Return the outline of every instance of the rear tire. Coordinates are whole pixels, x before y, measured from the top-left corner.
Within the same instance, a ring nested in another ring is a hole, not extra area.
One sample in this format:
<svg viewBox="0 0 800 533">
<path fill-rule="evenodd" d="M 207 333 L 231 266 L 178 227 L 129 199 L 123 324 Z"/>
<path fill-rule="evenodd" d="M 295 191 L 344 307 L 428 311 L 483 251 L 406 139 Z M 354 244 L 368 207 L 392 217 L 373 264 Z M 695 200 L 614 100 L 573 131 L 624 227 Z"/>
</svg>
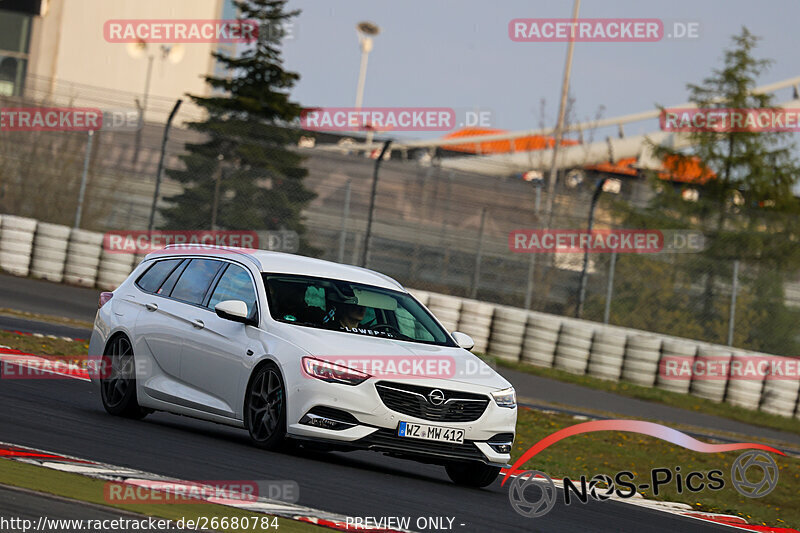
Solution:
<svg viewBox="0 0 800 533">
<path fill-rule="evenodd" d="M 118 336 L 107 345 L 102 359 L 103 363 L 101 369 L 104 375 L 100 378 L 101 390 L 101 396 L 104 408 L 112 415 L 135 419 L 141 419 L 147 415 L 148 411 L 141 408 L 138 403 L 136 389 L 136 369 L 134 356 L 131 344 L 126 336 Z"/>
<path fill-rule="evenodd" d="M 260 448 L 270 450 L 284 450 L 288 445 L 286 437 L 286 401 L 285 386 L 279 370 L 275 364 L 270 362 L 259 368 L 253 376 L 248 387 L 245 408 L 245 415 L 247 427 L 253 444 Z"/>
<path fill-rule="evenodd" d="M 497 477 L 500 472 L 500 467 L 491 466 L 478 462 L 471 462 L 469 463 L 453 463 L 445 466 L 446 471 L 451 480 L 458 485 L 480 488 L 490 485 Z"/>
</svg>

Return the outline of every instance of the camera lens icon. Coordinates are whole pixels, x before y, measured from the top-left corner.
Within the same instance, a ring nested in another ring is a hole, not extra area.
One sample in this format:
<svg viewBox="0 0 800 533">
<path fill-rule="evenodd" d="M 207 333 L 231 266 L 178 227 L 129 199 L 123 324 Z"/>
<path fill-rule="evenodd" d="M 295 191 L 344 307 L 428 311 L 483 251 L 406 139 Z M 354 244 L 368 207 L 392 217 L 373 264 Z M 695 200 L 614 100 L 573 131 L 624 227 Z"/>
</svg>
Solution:
<svg viewBox="0 0 800 533">
<path fill-rule="evenodd" d="M 525 517 L 533 518 L 545 515 L 555 506 L 557 492 L 556 487 L 549 475 L 539 471 L 524 471 L 512 480 L 509 489 L 509 501 L 516 512 Z"/>
<path fill-rule="evenodd" d="M 732 482 L 736 490 L 745 497 L 752 498 L 760 498 L 772 492 L 777 485 L 779 475 L 778 466 L 772 457 L 763 451 L 751 450 L 740 455 L 734 462 L 731 469 Z M 761 470 L 760 475 L 753 475 L 753 470 Z M 752 471 L 748 478 L 748 470 Z M 757 481 L 750 481 L 757 478 Z"/>
</svg>

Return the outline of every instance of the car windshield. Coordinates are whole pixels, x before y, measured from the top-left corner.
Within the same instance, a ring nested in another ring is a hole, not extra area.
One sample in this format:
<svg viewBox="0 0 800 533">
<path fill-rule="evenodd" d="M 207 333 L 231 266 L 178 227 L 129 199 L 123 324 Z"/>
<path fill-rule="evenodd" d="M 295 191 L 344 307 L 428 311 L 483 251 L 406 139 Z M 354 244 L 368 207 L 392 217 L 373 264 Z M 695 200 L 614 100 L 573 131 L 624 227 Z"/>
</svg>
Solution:
<svg viewBox="0 0 800 533">
<path fill-rule="evenodd" d="M 276 320 L 282 322 L 361 335 L 447 346 L 455 346 L 446 331 L 438 325 L 429 312 L 407 293 L 351 282 L 331 279 L 284 274 L 263 274 L 271 316 Z"/>
</svg>

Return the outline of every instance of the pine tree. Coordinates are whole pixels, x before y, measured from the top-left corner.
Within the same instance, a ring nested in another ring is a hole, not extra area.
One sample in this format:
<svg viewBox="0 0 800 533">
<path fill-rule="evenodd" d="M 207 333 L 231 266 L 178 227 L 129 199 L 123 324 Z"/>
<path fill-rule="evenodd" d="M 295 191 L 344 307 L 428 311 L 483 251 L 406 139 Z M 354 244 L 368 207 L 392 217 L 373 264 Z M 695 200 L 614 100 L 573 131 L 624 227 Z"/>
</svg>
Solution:
<svg viewBox="0 0 800 533">
<path fill-rule="evenodd" d="M 290 100 L 289 91 L 299 79 L 299 74 L 283 70 L 280 47 L 284 25 L 300 11 L 284 12 L 285 0 L 241 0 L 236 2 L 240 20 L 256 20 L 259 26 L 258 39 L 246 45 L 235 55 L 217 51 L 211 55 L 231 74 L 227 77 L 206 76 L 205 80 L 213 90 L 213 96 L 187 95 L 208 114 L 205 120 L 187 124 L 192 129 L 205 135 L 204 142 L 186 145 L 187 154 L 181 156 L 185 169 L 167 169 L 167 175 L 185 185 L 182 193 L 166 199 L 171 205 L 161 211 L 165 229 L 294 230 L 300 235 L 300 253 L 315 255 L 317 251 L 307 244 L 301 211 L 316 195 L 302 184 L 308 171 L 301 166 L 304 158 L 288 147 L 297 142 L 299 134 L 288 125 L 300 116 L 301 106 Z M 214 199 L 217 198 L 216 223 L 212 226 Z"/>
<path fill-rule="evenodd" d="M 792 191 L 800 178 L 800 166 L 795 158 L 791 133 L 762 131 L 695 131 L 688 134 L 692 142 L 691 149 L 679 151 L 660 146 L 653 149 L 661 158 L 672 157 L 680 165 L 700 161 L 705 170 L 714 176 L 702 184 L 682 184 L 673 186 L 652 175 L 652 182 L 658 192 L 645 209 L 627 209 L 626 222 L 637 227 L 699 229 L 705 234 L 706 249 L 696 256 L 681 254 L 672 258 L 675 268 L 683 270 L 685 286 L 702 284 L 702 294 L 695 302 L 692 321 L 703 326 L 706 340 L 723 341 L 719 333 L 727 327 L 728 310 L 727 295 L 720 292 L 720 285 L 729 285 L 733 260 L 741 260 L 740 289 L 751 294 L 762 319 L 740 325 L 750 330 L 746 335 L 748 347 L 775 350 L 782 345 L 784 351 L 797 352 L 798 313 L 786 307 L 783 295 L 784 275 L 773 275 L 776 271 L 786 274 L 797 271 L 800 266 L 800 250 L 796 244 L 800 238 L 800 202 Z M 723 65 L 700 83 L 688 85 L 690 100 L 700 108 L 774 108 L 774 97 L 767 93 L 754 93 L 758 78 L 768 69 L 771 61 L 755 58 L 754 53 L 758 38 L 744 28 L 733 39 L 733 46 L 724 53 Z M 684 201 L 682 194 L 688 186 L 699 189 L 698 201 Z M 793 322 L 792 328 L 782 327 Z"/>
</svg>

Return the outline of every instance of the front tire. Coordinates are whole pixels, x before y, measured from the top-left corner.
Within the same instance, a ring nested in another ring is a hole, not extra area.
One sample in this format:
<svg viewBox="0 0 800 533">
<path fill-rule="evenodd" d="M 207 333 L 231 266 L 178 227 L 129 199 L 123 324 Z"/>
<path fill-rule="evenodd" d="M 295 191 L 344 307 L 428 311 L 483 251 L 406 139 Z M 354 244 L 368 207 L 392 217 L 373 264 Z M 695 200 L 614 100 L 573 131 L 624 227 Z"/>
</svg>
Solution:
<svg viewBox="0 0 800 533">
<path fill-rule="evenodd" d="M 135 360 L 131 344 L 126 336 L 118 336 L 107 345 L 102 360 L 102 368 L 104 376 L 100 377 L 102 403 L 106 411 L 112 415 L 135 419 L 141 419 L 148 413 L 138 405 L 136 386 Z"/>
<path fill-rule="evenodd" d="M 490 466 L 480 462 L 471 462 L 469 463 L 453 463 L 445 466 L 447 474 L 454 483 L 458 485 L 480 488 L 490 485 L 497 477 L 500 471 L 500 467 Z"/>
<path fill-rule="evenodd" d="M 261 449 L 276 450 L 284 448 L 286 444 L 286 401 L 285 386 L 279 370 L 274 363 L 268 363 L 257 370 L 252 379 L 248 388 L 245 410 L 247 425 L 253 444 Z"/>
</svg>

